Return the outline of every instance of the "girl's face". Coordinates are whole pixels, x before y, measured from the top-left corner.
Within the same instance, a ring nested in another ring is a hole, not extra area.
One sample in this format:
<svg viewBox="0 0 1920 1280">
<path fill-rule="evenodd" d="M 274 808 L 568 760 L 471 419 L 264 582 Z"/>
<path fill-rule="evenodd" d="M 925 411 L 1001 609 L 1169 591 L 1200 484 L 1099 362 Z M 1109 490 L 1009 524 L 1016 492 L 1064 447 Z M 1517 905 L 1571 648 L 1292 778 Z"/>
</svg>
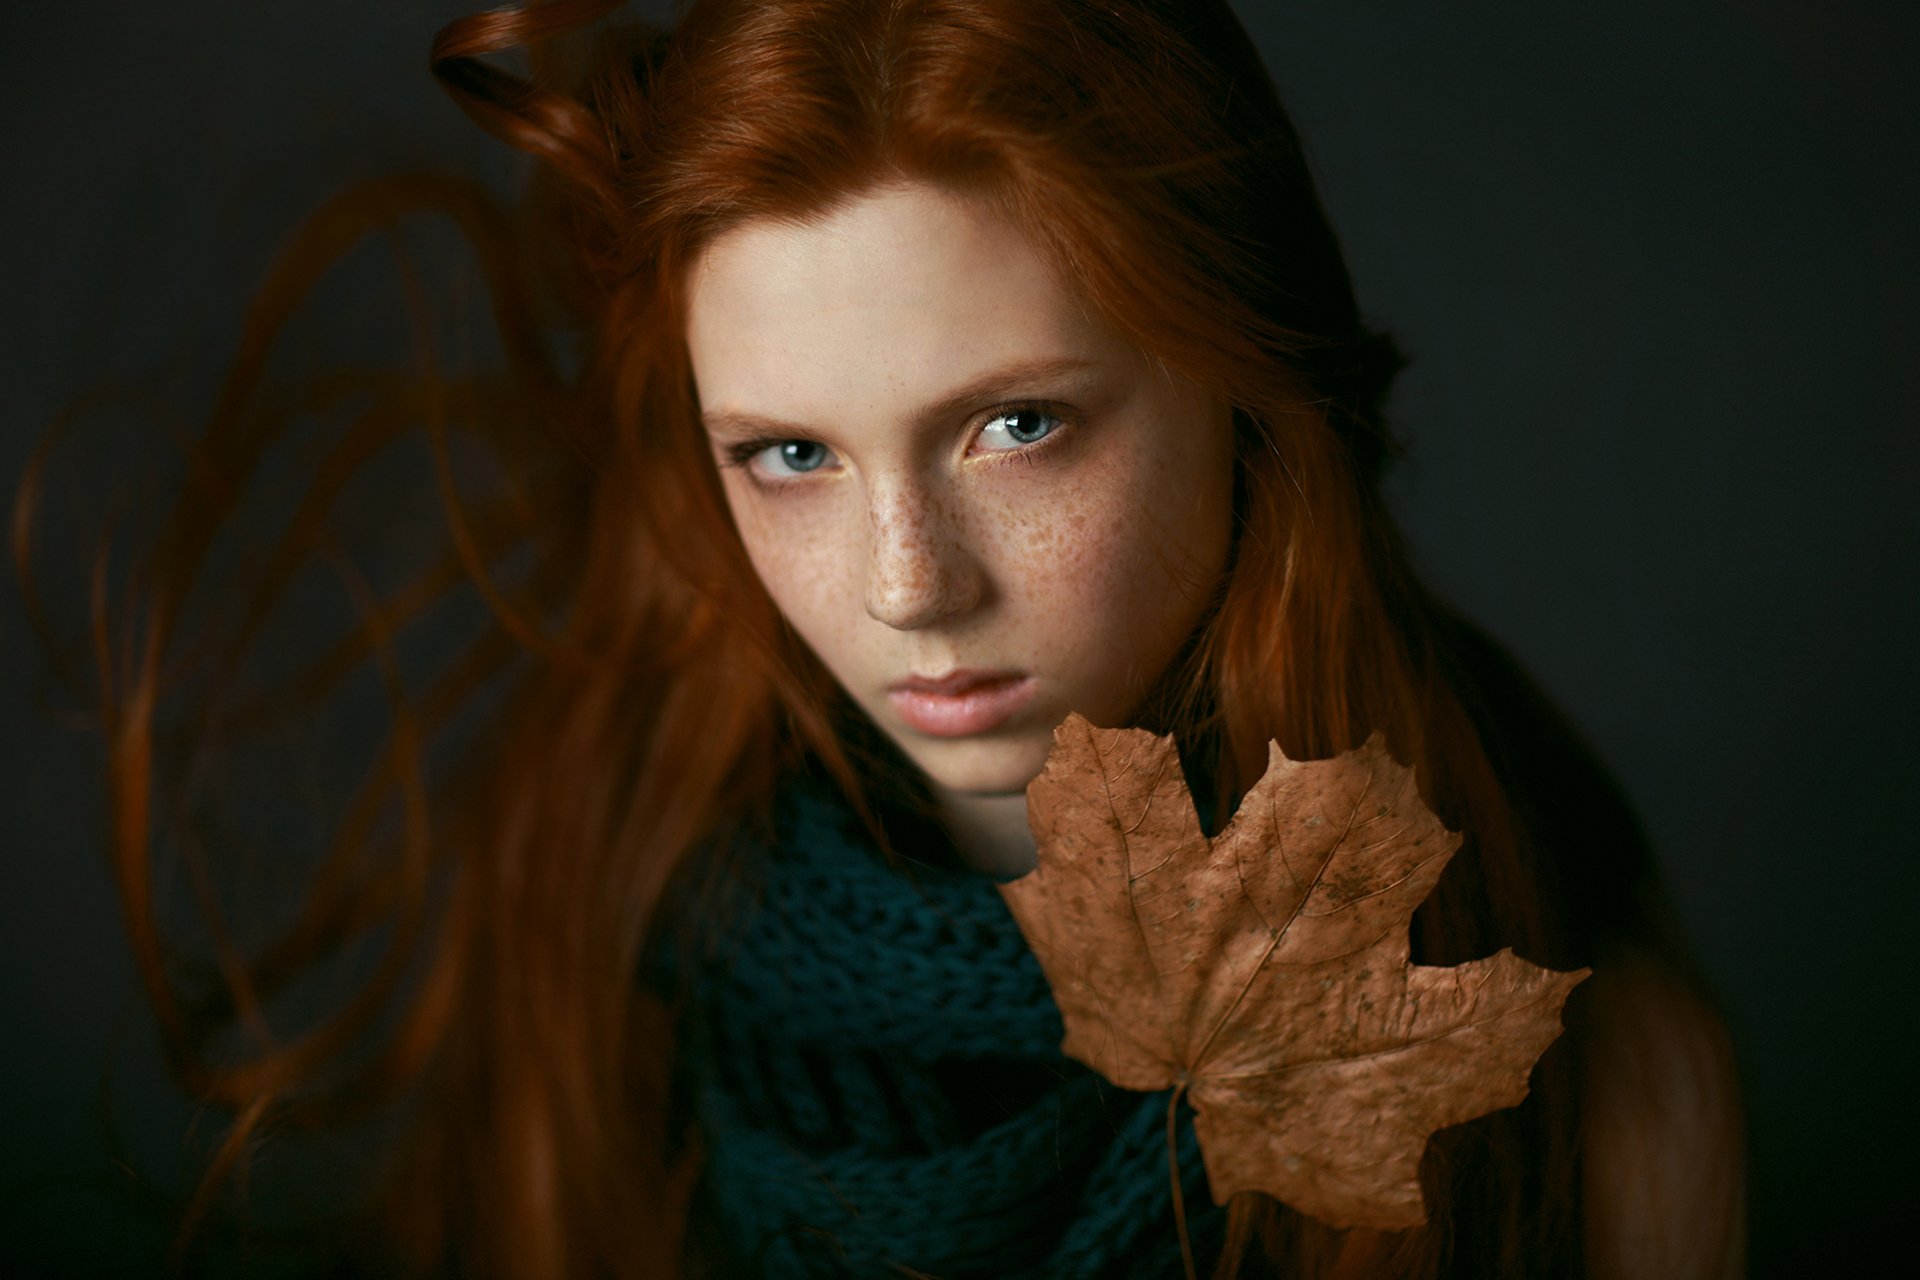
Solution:
<svg viewBox="0 0 1920 1280">
<path fill-rule="evenodd" d="M 980 203 L 927 185 L 898 185 L 863 194 L 804 224 L 749 222 L 715 239 L 690 272 L 688 341 L 701 407 L 735 523 L 756 571 L 785 617 L 852 697 L 940 789 L 974 796 L 1021 791 L 1044 765 L 1055 725 L 1075 710 L 1101 726 L 1126 723 L 1192 632 L 1229 558 L 1233 462 L 1230 407 L 1159 369 L 1102 322 L 1015 228 Z"/>
</svg>

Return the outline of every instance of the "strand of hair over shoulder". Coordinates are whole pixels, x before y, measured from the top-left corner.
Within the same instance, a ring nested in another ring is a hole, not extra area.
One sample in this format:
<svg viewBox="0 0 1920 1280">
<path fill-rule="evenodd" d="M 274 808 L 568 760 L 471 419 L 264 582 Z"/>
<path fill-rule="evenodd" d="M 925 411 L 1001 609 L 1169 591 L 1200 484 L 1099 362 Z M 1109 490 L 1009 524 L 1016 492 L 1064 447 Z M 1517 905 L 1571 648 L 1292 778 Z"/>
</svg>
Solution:
<svg viewBox="0 0 1920 1280">
<path fill-rule="evenodd" d="M 536 85 L 486 60 L 488 56 L 554 39 L 603 19 L 622 7 L 623 0 L 552 0 L 542 3 L 484 11 L 450 23 L 436 35 L 429 58 L 432 72 L 467 115 L 492 135 L 545 161 L 558 172 L 594 192 L 611 207 L 616 204 L 615 157 L 609 139 L 594 113 L 579 101 Z"/>
</svg>

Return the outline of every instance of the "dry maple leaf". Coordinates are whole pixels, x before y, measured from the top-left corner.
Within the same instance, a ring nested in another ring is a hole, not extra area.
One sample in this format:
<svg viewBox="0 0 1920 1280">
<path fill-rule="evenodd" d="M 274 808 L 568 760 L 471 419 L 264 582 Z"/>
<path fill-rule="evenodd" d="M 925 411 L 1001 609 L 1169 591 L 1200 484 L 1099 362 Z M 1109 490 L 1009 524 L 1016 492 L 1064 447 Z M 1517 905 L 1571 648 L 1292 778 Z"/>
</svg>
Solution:
<svg viewBox="0 0 1920 1280">
<path fill-rule="evenodd" d="M 1213 1197 L 1218 1204 L 1242 1190 L 1257 1190 L 1337 1227 L 1409 1228 L 1426 1220 L 1416 1168 L 1432 1132 L 1522 1101 L 1533 1063 L 1559 1033 L 1561 1004 L 1587 971 L 1559 974 L 1519 959 L 1508 951 L 1452 968 L 1410 965 L 1408 923 L 1460 842 L 1422 803 L 1411 771 L 1392 760 L 1377 734 L 1359 749 L 1327 761 L 1293 762 L 1273 746 L 1267 771 L 1217 838 L 1204 837 L 1171 740 L 1135 730 L 1101 730 L 1075 715 L 1058 728 L 1046 769 L 1028 788 L 1029 819 L 1040 850 L 1036 870 L 1000 887 L 1052 986 L 1066 1029 L 1063 1051 L 1127 1090 L 1183 1089 L 1189 1098 Z"/>
</svg>

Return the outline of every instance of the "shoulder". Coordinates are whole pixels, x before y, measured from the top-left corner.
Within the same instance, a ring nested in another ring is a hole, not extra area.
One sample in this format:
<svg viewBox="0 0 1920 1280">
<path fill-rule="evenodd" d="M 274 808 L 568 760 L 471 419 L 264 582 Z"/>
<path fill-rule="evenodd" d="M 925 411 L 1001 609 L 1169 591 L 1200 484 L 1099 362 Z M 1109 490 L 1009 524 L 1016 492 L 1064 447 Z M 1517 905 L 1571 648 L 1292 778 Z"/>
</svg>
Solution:
<svg viewBox="0 0 1920 1280">
<path fill-rule="evenodd" d="M 1597 965 L 1586 996 L 1582 1139 L 1588 1267 L 1595 1280 L 1625 1280 L 1629 1277 L 1669 1277 L 1673 1280 L 1724 1280 L 1744 1274 L 1744 1145 L 1739 1083 L 1729 1036 L 1710 1004 L 1673 967 L 1649 951 L 1629 949 L 1613 952 Z"/>
</svg>

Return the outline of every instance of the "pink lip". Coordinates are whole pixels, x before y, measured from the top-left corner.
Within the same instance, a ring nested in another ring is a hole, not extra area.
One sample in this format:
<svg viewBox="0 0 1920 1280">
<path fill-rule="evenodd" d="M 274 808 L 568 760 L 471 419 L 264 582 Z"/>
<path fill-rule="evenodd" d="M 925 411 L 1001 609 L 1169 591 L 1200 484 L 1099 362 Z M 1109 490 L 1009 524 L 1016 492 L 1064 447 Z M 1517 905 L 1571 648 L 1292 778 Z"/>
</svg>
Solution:
<svg viewBox="0 0 1920 1280">
<path fill-rule="evenodd" d="M 937 678 L 915 676 L 897 683 L 889 690 L 888 697 L 899 717 L 911 728 L 928 736 L 957 737 L 988 732 L 1008 720 L 1028 702 L 1037 688 L 1034 678 L 1017 672 L 997 672 L 962 669 Z"/>
</svg>

